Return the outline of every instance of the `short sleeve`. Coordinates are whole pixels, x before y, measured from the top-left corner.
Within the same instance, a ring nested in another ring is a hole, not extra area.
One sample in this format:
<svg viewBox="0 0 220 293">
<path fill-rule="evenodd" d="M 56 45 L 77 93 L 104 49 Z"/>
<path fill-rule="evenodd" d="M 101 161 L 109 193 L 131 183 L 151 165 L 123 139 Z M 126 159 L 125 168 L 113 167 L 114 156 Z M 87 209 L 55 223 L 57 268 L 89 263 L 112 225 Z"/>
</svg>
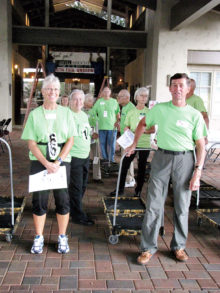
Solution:
<svg viewBox="0 0 220 293">
<path fill-rule="evenodd" d="M 155 120 L 156 115 L 159 115 L 158 110 L 158 105 L 156 105 L 146 113 L 146 117 L 145 120 L 147 128 L 148 129 L 154 125 L 157 124 Z"/>
<path fill-rule="evenodd" d="M 124 123 L 125 128 L 126 127 L 130 127 L 130 113 L 127 113 Z"/>
<path fill-rule="evenodd" d="M 203 118 L 201 114 L 199 113 L 198 119 L 197 119 L 194 130 L 193 131 L 193 137 L 194 141 L 195 141 L 207 136 L 207 130 L 206 125 Z"/>
<path fill-rule="evenodd" d="M 116 100 L 116 109 L 115 113 L 118 114 L 120 112 L 120 108 L 118 102 Z"/>
<path fill-rule="evenodd" d="M 198 98 L 196 102 L 195 105 L 196 103 L 195 108 L 201 112 L 207 112 L 207 111 L 204 104 L 203 100 L 200 98 L 199 99 Z"/>
<path fill-rule="evenodd" d="M 36 133 L 34 129 L 34 123 L 33 110 L 29 115 L 22 134 L 21 139 L 26 140 L 32 140 L 37 141 L 37 138 Z"/>
<path fill-rule="evenodd" d="M 69 126 L 68 131 L 69 129 L 68 134 L 68 138 L 72 137 L 73 136 L 78 136 L 77 128 L 76 125 L 75 120 L 74 120 L 72 111 L 69 108 L 68 110 L 68 124 Z"/>
</svg>

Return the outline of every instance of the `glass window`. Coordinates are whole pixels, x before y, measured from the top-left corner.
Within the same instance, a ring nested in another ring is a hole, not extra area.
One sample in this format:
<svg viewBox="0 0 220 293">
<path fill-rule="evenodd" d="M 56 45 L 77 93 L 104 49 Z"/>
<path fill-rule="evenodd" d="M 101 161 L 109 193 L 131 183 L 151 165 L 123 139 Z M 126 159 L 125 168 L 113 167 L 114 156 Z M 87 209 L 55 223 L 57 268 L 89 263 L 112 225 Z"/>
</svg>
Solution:
<svg viewBox="0 0 220 293">
<path fill-rule="evenodd" d="M 190 74 L 190 78 L 192 78 L 195 80 L 196 84 L 195 94 L 199 96 L 203 99 L 205 106 L 208 112 L 209 113 L 210 113 L 211 107 L 211 87 L 212 73 L 210 72 L 191 72 Z"/>
</svg>

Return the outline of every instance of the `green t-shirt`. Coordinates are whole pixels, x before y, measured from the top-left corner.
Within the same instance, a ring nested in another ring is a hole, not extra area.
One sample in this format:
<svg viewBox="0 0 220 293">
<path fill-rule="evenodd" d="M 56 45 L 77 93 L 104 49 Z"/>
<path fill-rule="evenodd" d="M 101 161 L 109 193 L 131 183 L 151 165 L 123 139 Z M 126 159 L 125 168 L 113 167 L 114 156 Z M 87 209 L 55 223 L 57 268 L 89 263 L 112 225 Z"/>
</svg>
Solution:
<svg viewBox="0 0 220 293">
<path fill-rule="evenodd" d="M 90 126 L 95 128 L 96 127 L 96 123 L 98 120 L 98 118 L 96 114 L 93 109 L 93 108 L 89 109 L 83 109 L 83 111 L 87 114 Z"/>
<path fill-rule="evenodd" d="M 74 121 L 76 125 L 77 130 L 77 134 L 74 138 L 74 143 L 72 148 L 69 154 L 73 157 L 81 158 L 83 159 L 88 157 L 89 155 L 90 149 L 91 135 L 90 137 L 91 129 L 91 128 L 89 124 L 88 117 L 86 113 L 82 111 L 78 112 L 80 113 L 72 112 L 72 113 Z"/>
<path fill-rule="evenodd" d="M 186 103 L 194 108 L 200 112 L 207 112 L 206 108 L 205 107 L 203 100 L 198 96 L 196 95 L 192 95 L 190 98 L 186 99 Z"/>
<path fill-rule="evenodd" d="M 135 108 L 134 104 L 131 102 L 128 103 L 128 104 L 123 107 L 122 108 L 121 112 L 120 127 L 120 133 L 122 134 L 124 133 L 125 123 L 124 125 L 125 121 L 125 120 L 127 113 Z"/>
<path fill-rule="evenodd" d="M 65 107 L 58 105 L 56 110 L 46 110 L 41 106 L 30 112 L 29 116 L 22 134 L 21 139 L 26 140 L 32 140 L 38 143 L 48 143 L 49 134 L 56 133 L 57 141 L 58 144 L 66 142 L 71 136 L 77 135 L 76 128 L 72 115 L 72 111 L 67 107 Z M 39 148 L 44 156 L 46 157 L 46 151 L 47 145 L 38 145 Z M 30 160 L 38 160 L 30 151 L 29 156 Z M 66 162 L 70 162 L 72 157 L 68 154 L 65 160 Z"/>
<path fill-rule="evenodd" d="M 132 132 L 136 132 L 135 131 L 141 119 L 144 119 L 142 118 L 147 116 L 146 115 L 149 111 L 150 110 L 146 107 L 145 106 L 142 110 L 138 110 L 135 106 L 135 108 L 127 113 L 125 120 L 125 127 L 128 126 Z M 138 142 L 137 147 L 140 148 L 151 148 L 150 138 L 150 134 L 142 134 Z"/>
<path fill-rule="evenodd" d="M 181 107 L 174 106 L 171 100 L 170 102 L 161 103 L 154 106 L 148 113 L 146 117 L 146 123 L 149 128 L 154 125 L 158 125 L 157 140 L 158 147 L 168 150 L 177 151 L 182 151 L 193 150 L 195 145 L 195 141 L 203 137 L 207 137 L 207 131 L 205 123 L 201 113 L 188 105 Z"/>
<path fill-rule="evenodd" d="M 115 99 L 111 98 L 107 100 L 103 99 L 105 98 L 101 98 L 97 100 L 93 108 L 94 112 L 98 115 L 98 120 L 99 130 L 112 130 L 114 129 L 114 125 L 116 121 L 116 116 L 119 112 L 120 110 L 118 102 Z"/>
</svg>

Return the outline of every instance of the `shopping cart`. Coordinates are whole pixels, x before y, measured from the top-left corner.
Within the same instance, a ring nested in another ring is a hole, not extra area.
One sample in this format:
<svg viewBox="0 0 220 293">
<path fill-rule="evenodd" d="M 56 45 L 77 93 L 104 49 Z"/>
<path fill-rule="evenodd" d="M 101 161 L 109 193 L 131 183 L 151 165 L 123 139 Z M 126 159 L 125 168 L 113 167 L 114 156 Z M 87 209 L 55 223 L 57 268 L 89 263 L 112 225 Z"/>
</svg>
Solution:
<svg viewBox="0 0 220 293">
<path fill-rule="evenodd" d="M 10 185 L 11 197 L 0 197 L 0 234 L 6 235 L 5 236 L 7 242 L 11 242 L 13 235 L 15 232 L 20 221 L 21 217 L 25 204 L 25 197 L 14 197 L 13 180 L 13 175 L 12 158 L 11 149 L 9 145 L 4 139 L 0 138 L 0 142 L 6 145 L 9 154 L 9 158 L 10 180 Z"/>
</svg>

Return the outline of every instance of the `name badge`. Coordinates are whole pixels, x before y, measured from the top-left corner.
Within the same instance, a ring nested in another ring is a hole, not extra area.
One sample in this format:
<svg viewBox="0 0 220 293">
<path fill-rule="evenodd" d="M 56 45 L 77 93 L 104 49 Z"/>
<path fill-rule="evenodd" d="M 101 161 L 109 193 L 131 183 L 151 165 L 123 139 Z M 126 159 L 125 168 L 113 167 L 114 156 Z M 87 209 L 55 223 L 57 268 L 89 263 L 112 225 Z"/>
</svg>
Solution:
<svg viewBox="0 0 220 293">
<path fill-rule="evenodd" d="M 139 120 L 141 120 L 144 116 L 145 118 L 145 114 L 140 114 L 139 116 Z"/>
<path fill-rule="evenodd" d="M 47 113 L 46 112 L 45 117 L 47 120 L 52 120 L 56 119 L 56 113 Z"/>
<path fill-rule="evenodd" d="M 103 117 L 107 118 L 107 111 L 104 111 L 103 116 Z"/>
<path fill-rule="evenodd" d="M 105 105 L 105 102 L 100 102 L 100 105 Z"/>
<path fill-rule="evenodd" d="M 184 128 L 190 127 L 189 126 L 188 122 L 181 120 L 177 120 L 176 125 L 177 126 Z"/>
</svg>

